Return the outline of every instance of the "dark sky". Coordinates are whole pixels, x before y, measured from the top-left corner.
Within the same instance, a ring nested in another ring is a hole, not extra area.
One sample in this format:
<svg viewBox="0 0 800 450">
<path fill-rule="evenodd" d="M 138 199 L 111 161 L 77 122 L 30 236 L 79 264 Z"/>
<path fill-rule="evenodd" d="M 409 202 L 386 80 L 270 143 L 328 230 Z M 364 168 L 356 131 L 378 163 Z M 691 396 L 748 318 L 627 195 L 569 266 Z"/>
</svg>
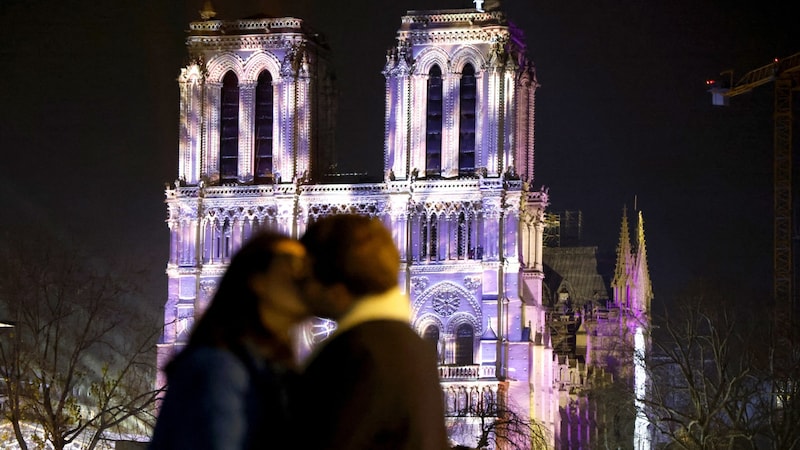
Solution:
<svg viewBox="0 0 800 450">
<path fill-rule="evenodd" d="M 552 210 L 582 209 L 585 239 L 605 253 L 614 253 L 623 203 L 632 209 L 634 196 L 644 213 L 650 266 L 657 301 L 669 298 L 700 276 L 722 281 L 733 291 L 761 293 L 754 301 L 764 301 L 771 291 L 772 253 L 772 86 L 732 99 L 730 108 L 712 107 L 703 82 L 729 68 L 739 74 L 800 50 L 800 31 L 788 2 L 720 1 L 504 0 L 504 10 L 526 34 L 529 53 L 538 70 L 536 184 L 549 186 Z M 196 19 L 203 1 L 141 0 L 0 0 L 0 147 L 2 154 L 0 189 L 4 202 L 0 228 L 35 223 L 103 258 L 116 252 L 150 268 L 149 294 L 157 305 L 166 299 L 167 228 L 162 186 L 177 176 L 178 87 L 175 80 L 185 60 L 184 40 L 188 22 Z M 384 57 L 405 10 L 470 7 L 466 0 L 367 0 L 215 1 L 220 18 L 236 18 L 259 13 L 298 16 L 329 38 L 341 91 L 337 150 L 345 168 L 381 173 Z"/>
</svg>

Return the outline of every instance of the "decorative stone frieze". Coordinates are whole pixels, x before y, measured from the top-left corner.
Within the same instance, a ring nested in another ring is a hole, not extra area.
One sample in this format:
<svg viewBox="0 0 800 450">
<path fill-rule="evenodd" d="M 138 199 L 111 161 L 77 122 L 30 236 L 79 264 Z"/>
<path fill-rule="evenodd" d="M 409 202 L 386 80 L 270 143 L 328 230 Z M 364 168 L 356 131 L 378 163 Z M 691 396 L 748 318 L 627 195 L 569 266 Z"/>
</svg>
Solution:
<svg viewBox="0 0 800 450">
<path fill-rule="evenodd" d="M 415 294 L 419 294 L 423 292 L 427 287 L 429 283 L 429 278 L 422 276 L 420 277 L 412 277 L 411 280 L 412 292 Z"/>
<path fill-rule="evenodd" d="M 481 287 L 482 281 L 482 277 L 474 276 L 469 276 L 464 278 L 464 286 L 471 292 L 477 292 Z"/>
</svg>

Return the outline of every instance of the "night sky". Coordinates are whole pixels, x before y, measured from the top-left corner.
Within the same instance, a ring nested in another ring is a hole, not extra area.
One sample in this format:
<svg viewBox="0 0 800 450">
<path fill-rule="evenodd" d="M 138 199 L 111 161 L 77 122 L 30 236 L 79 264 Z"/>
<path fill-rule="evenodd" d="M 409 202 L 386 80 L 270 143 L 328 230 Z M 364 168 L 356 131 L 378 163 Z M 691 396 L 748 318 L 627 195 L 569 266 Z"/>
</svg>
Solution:
<svg viewBox="0 0 800 450">
<path fill-rule="evenodd" d="M 772 247 L 772 85 L 732 99 L 728 108 L 712 107 L 704 82 L 731 68 L 738 75 L 800 50 L 800 30 L 789 2 L 719 1 L 504 0 L 509 19 L 526 32 L 529 56 L 535 61 L 540 84 L 536 108 L 536 185 L 550 188 L 551 210 L 583 210 L 585 243 L 599 246 L 602 254 L 614 254 L 623 204 L 632 210 L 635 196 L 644 213 L 649 261 L 657 303 L 671 299 L 697 279 L 711 280 L 754 302 L 765 302 L 771 293 Z M 148 266 L 151 277 L 143 283 L 153 306 L 165 302 L 168 240 L 163 186 L 177 177 L 178 88 L 176 78 L 186 59 L 184 40 L 189 21 L 197 20 L 203 1 L 143 0 L 0 0 L 0 148 L 2 159 L 0 230 L 37 223 L 60 239 L 74 243 L 100 260 L 121 253 L 133 265 Z M 392 45 L 405 10 L 471 7 L 466 0 L 370 0 L 214 1 L 218 18 L 231 19 L 260 13 L 298 16 L 326 36 L 331 47 L 340 90 L 338 148 L 341 168 L 380 174 L 383 143 L 383 69 L 385 50 Z"/>
</svg>

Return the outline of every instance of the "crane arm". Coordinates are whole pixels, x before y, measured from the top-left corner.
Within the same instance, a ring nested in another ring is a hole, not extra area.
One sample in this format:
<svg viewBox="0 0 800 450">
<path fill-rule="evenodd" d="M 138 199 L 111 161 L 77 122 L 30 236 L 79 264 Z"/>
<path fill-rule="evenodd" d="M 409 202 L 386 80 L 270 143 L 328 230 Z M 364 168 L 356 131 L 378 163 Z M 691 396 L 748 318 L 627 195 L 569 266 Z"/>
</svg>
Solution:
<svg viewBox="0 0 800 450">
<path fill-rule="evenodd" d="M 734 85 L 726 92 L 721 93 L 726 97 L 731 97 L 748 92 L 757 87 L 771 82 L 782 74 L 798 71 L 800 71 L 800 52 L 780 60 L 777 59 L 771 63 L 755 69 L 748 72 Z"/>
</svg>

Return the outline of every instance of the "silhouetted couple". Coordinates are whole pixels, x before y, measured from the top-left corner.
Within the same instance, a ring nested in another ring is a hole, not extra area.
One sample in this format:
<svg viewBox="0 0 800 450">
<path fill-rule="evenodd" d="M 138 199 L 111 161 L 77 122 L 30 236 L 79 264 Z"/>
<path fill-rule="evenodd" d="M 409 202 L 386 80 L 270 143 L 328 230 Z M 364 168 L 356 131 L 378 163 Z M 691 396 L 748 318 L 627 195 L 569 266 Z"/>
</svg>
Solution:
<svg viewBox="0 0 800 450">
<path fill-rule="evenodd" d="M 399 255 L 390 233 L 379 220 L 355 215 L 334 215 L 313 222 L 299 242 L 277 233 L 263 233 L 248 241 L 233 258 L 209 306 L 196 325 L 186 347 L 167 366 L 168 386 L 151 444 L 151 450 L 254 449 L 371 449 L 441 450 L 447 447 L 442 397 L 433 349 L 409 326 L 410 302 L 398 287 Z M 337 320 L 337 331 L 313 353 L 305 369 L 296 375 L 291 337 L 293 328 L 311 315 Z"/>
</svg>

